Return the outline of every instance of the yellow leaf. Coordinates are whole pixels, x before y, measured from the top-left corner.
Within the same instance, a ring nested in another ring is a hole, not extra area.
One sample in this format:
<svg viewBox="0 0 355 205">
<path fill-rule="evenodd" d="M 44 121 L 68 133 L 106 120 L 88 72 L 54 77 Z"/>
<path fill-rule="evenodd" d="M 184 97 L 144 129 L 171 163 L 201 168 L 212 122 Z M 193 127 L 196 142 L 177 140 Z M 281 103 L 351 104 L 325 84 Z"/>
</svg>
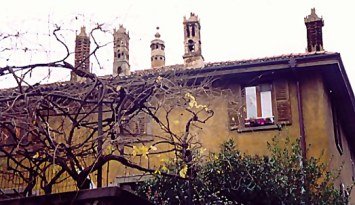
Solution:
<svg viewBox="0 0 355 205">
<path fill-rule="evenodd" d="M 164 164 L 161 169 L 163 171 L 169 173 L 169 170 Z"/>
<path fill-rule="evenodd" d="M 137 154 L 137 147 L 135 146 L 133 146 L 132 156 L 136 156 Z"/>
<path fill-rule="evenodd" d="M 141 153 L 140 154 L 146 158 L 147 160 L 148 158 L 148 156 L 146 156 L 150 153 L 148 152 L 149 148 L 145 146 L 142 146 L 140 147 L 141 151 L 140 149 Z"/>
<path fill-rule="evenodd" d="M 159 169 L 158 169 L 154 171 L 154 174 L 159 174 L 160 176 L 161 173 Z"/>
<path fill-rule="evenodd" d="M 189 104 L 188 104 L 190 108 L 196 107 L 198 109 L 202 108 L 206 110 L 204 111 L 208 111 L 208 109 L 206 105 L 199 105 L 197 102 L 195 97 L 189 93 L 186 93 L 185 96 L 187 98 L 189 98 Z"/>
<path fill-rule="evenodd" d="M 206 150 L 206 148 L 200 148 L 200 154 L 203 154 Z"/>
<path fill-rule="evenodd" d="M 112 146 L 113 145 L 108 145 L 108 149 L 110 153 L 111 153 L 113 149 Z"/>
<path fill-rule="evenodd" d="M 183 167 L 179 172 L 180 177 L 185 178 L 186 178 L 187 171 L 188 169 L 187 165 L 184 165 Z"/>
<path fill-rule="evenodd" d="M 39 153 L 37 151 L 33 157 L 35 159 L 39 157 Z"/>
<path fill-rule="evenodd" d="M 147 156 L 149 153 L 149 148 L 143 145 L 138 147 L 137 146 L 133 146 L 132 156 L 142 155 L 143 156 L 147 159 L 149 157 Z"/>
<path fill-rule="evenodd" d="M 194 102 L 192 101 L 189 102 L 189 107 L 192 108 L 194 107 Z"/>
<path fill-rule="evenodd" d="M 197 102 L 196 104 L 196 108 L 199 108 L 197 109 L 202 108 L 206 108 L 208 106 L 204 105 L 197 105 Z"/>
<path fill-rule="evenodd" d="M 151 150 L 156 151 L 157 149 L 158 148 L 154 146 L 150 146 L 150 148 Z"/>
</svg>

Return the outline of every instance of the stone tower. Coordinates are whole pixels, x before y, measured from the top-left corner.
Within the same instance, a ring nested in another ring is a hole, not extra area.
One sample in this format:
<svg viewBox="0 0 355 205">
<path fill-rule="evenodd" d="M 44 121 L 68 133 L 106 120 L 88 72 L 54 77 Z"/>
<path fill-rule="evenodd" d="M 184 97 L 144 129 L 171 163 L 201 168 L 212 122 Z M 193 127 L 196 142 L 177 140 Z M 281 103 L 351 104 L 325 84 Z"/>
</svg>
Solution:
<svg viewBox="0 0 355 205">
<path fill-rule="evenodd" d="M 74 65 L 76 69 L 82 70 L 86 72 L 90 72 L 90 61 L 89 57 L 90 53 L 90 37 L 86 34 L 85 27 L 81 27 L 81 31 L 80 31 L 79 35 L 76 36 L 75 45 L 75 60 Z M 71 72 L 71 80 L 74 81 L 82 81 L 83 79 L 75 74 L 74 72 Z"/>
<path fill-rule="evenodd" d="M 183 56 L 185 67 L 190 68 L 199 68 L 204 66 L 204 59 L 202 55 L 201 48 L 201 41 L 200 30 L 201 28 L 198 16 L 193 13 L 191 13 L 189 18 L 187 20 L 185 16 L 184 17 L 183 25 L 184 27 L 184 48 L 185 52 Z"/>
<path fill-rule="evenodd" d="M 324 23 L 323 19 L 318 17 L 315 11 L 315 7 L 311 9 L 311 14 L 304 18 L 304 20 L 307 30 L 307 45 L 306 52 L 323 51 L 323 47 L 322 30 L 323 25 L 324 27 Z"/>
<path fill-rule="evenodd" d="M 159 29 L 159 27 L 157 27 L 157 32 L 155 35 L 155 39 L 151 41 L 150 47 L 151 49 L 151 66 L 154 70 L 155 69 L 165 66 L 165 45 L 164 41 L 160 39 L 160 35 L 158 31 Z"/>
<path fill-rule="evenodd" d="M 118 30 L 114 29 L 114 35 L 113 33 L 114 39 L 114 45 L 113 47 L 114 51 L 113 72 L 113 76 L 117 76 L 117 75 L 121 76 L 130 75 L 129 53 L 129 43 L 130 37 L 129 39 L 129 34 L 126 30 L 122 25 L 120 25 Z"/>
</svg>

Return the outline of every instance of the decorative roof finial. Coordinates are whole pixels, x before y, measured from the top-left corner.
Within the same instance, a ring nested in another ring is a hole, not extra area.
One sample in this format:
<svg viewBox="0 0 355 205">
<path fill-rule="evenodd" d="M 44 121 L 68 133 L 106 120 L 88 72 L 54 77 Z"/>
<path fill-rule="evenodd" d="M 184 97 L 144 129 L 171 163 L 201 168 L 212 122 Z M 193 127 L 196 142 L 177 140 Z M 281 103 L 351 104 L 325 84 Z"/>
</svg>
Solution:
<svg viewBox="0 0 355 205">
<path fill-rule="evenodd" d="M 157 31 L 155 35 L 156 38 L 160 38 L 161 36 L 159 32 L 159 26 L 157 26 L 156 29 Z"/>
<path fill-rule="evenodd" d="M 319 17 L 318 16 L 316 13 L 315 8 L 311 8 L 311 14 L 305 17 L 304 19 L 305 23 L 307 23 L 317 21 L 322 21 L 323 19 Z"/>
<path fill-rule="evenodd" d="M 86 31 L 86 27 L 84 26 L 82 26 L 81 29 L 79 36 L 87 36 Z"/>
</svg>

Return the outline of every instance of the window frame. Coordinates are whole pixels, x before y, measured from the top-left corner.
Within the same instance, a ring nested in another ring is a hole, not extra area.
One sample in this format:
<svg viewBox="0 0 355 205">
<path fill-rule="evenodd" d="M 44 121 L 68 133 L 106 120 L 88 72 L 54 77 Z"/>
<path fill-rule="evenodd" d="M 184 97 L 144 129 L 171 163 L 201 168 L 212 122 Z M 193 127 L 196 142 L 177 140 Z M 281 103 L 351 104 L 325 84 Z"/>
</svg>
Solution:
<svg viewBox="0 0 355 205">
<path fill-rule="evenodd" d="M 290 81 L 287 79 L 272 79 L 274 80 L 263 81 L 257 84 L 252 84 L 244 85 L 239 83 L 233 84 L 228 84 L 228 89 L 231 93 L 228 98 L 227 107 L 227 111 L 229 119 L 229 130 L 231 131 L 244 132 L 279 129 L 280 131 L 283 126 L 292 125 L 292 114 L 291 105 L 290 90 L 289 85 Z M 245 119 L 247 119 L 246 110 L 246 94 L 245 87 L 259 86 L 263 84 L 271 85 L 271 106 L 273 119 L 273 123 L 265 124 L 257 126 L 245 126 Z"/>
<path fill-rule="evenodd" d="M 246 117 L 244 120 L 244 127 L 257 127 L 271 125 L 275 124 L 274 106 L 273 97 L 273 91 L 272 87 L 273 87 L 271 83 L 263 83 L 261 84 L 244 87 L 245 91 L 245 98 L 246 104 L 245 102 L 246 112 Z M 247 88 L 255 88 L 255 102 L 256 108 L 255 106 L 256 112 L 256 117 L 249 117 L 248 114 L 248 105 L 247 100 L 248 102 L 247 95 Z M 270 92 L 270 97 L 271 111 L 272 115 L 268 117 L 266 116 L 262 116 L 264 111 L 266 110 L 268 106 L 263 106 L 262 97 L 262 93 L 264 92 Z M 265 87 L 270 87 L 266 90 L 265 91 Z"/>
</svg>

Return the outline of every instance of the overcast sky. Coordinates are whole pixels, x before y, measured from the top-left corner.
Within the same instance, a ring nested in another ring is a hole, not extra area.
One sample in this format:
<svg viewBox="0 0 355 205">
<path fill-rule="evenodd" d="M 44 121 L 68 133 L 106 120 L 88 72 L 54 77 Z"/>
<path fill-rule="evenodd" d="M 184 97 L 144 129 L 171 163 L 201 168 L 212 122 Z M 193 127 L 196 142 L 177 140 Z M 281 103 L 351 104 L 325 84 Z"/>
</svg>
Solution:
<svg viewBox="0 0 355 205">
<path fill-rule="evenodd" d="M 304 17 L 309 14 L 312 7 L 316 7 L 316 13 L 324 18 L 323 36 L 324 48 L 328 51 L 340 52 L 350 81 L 355 87 L 355 11 L 355 2 L 342 0 L 300 0 L 296 1 L 286 0 L 186 0 L 118 0 L 114 1 L 48 0 L 41 0 L 24 1 L 12 0 L 2 4 L 2 11 L 0 15 L 0 32 L 10 33 L 16 31 L 23 32 L 25 37 L 19 42 L 10 42 L 11 46 L 26 47 L 32 47 L 31 52 L 19 52 L 9 55 L 0 54 L 0 60 L 1 66 L 15 64 L 42 62 L 55 59 L 65 51 L 54 41 L 49 39 L 48 35 L 53 29 L 55 23 L 63 27 L 62 37 L 73 52 L 74 48 L 75 31 L 80 30 L 80 26 L 85 25 L 89 30 L 97 23 L 104 23 L 104 28 L 111 32 L 97 36 L 100 42 L 104 43 L 112 41 L 112 29 L 122 24 L 130 31 L 130 62 L 132 70 L 145 69 L 150 68 L 150 42 L 154 37 L 156 26 L 160 27 L 161 38 L 165 41 L 166 49 L 166 65 L 179 64 L 183 62 L 183 16 L 193 12 L 199 16 L 201 24 L 202 52 L 206 62 L 211 62 L 246 59 L 305 52 L 306 44 L 306 29 L 304 23 Z M 93 72 L 99 75 L 112 74 L 113 45 L 109 44 L 98 53 L 103 70 L 97 64 L 93 63 Z M 48 82 L 69 80 L 69 72 L 61 72 L 52 71 L 51 78 Z M 33 74 L 35 82 L 49 72 L 45 69 Z M 0 78 L 0 87 L 7 87 L 13 82 L 8 78 Z"/>
</svg>

